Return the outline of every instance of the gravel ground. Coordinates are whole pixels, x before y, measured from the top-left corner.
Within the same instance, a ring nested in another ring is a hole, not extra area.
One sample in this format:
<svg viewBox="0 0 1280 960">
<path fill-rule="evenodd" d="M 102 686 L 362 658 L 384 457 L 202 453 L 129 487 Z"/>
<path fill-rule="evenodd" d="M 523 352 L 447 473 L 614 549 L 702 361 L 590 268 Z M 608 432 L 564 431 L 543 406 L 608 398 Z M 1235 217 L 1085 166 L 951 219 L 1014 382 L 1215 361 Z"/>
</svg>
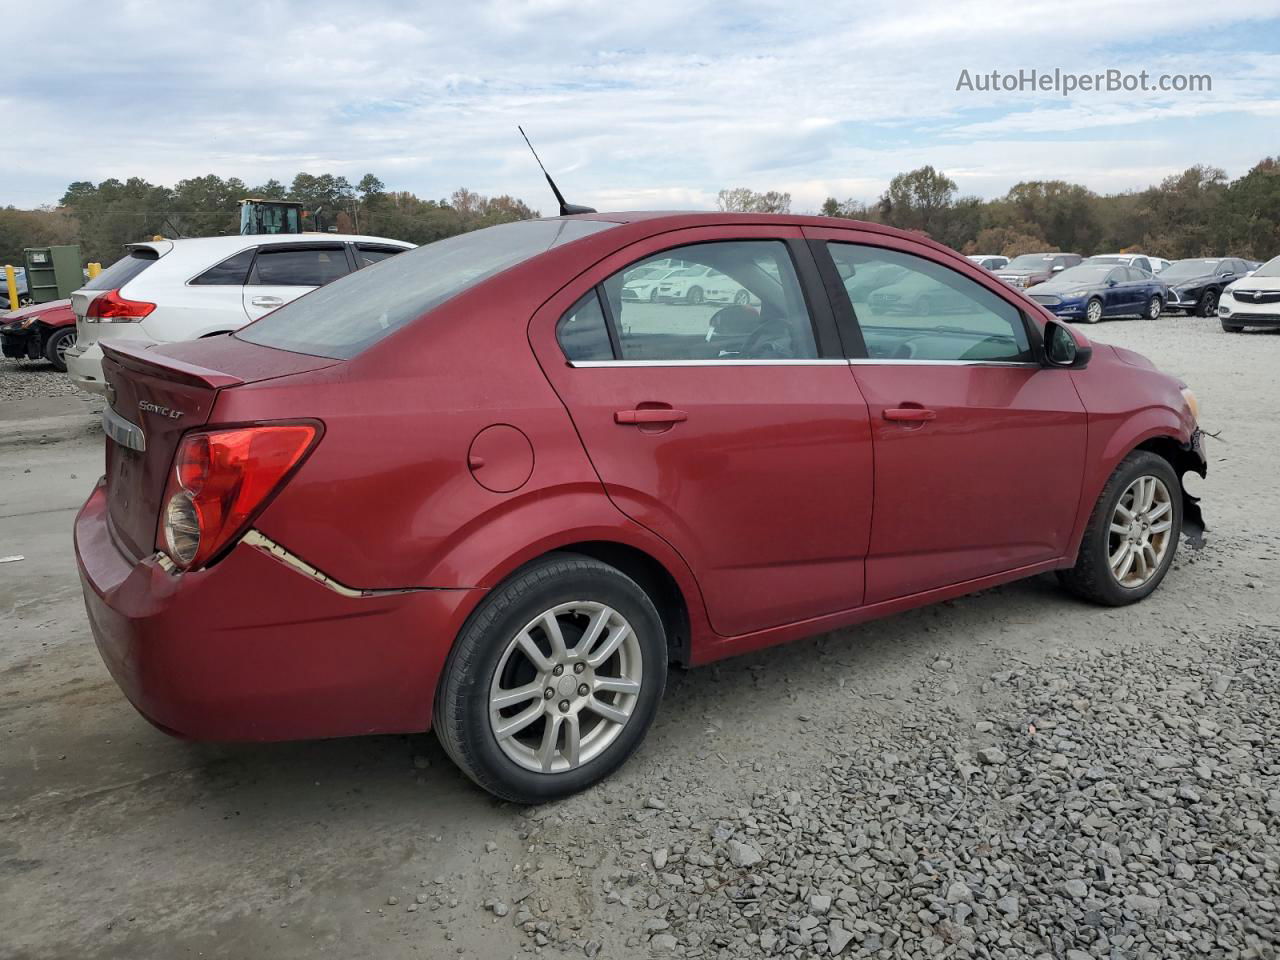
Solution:
<svg viewBox="0 0 1280 960">
<path fill-rule="evenodd" d="M 39 399 L 66 396 L 78 396 L 79 392 L 66 375 L 58 371 L 46 361 L 15 360 L 0 358 L 0 402 Z"/>
<path fill-rule="evenodd" d="M 1161 590 L 1139 606 L 1105 610 L 1069 599 L 1048 575 L 673 677 L 649 742 L 611 781 L 563 802 L 526 811 L 489 799 L 460 777 L 430 735 L 264 746 L 183 745 L 151 730 L 122 702 L 87 638 L 63 527 L 101 457 L 97 447 L 69 442 L 30 450 L 31 465 L 0 458 L 0 539 L 29 560 L 0 570 L 0 917 L 0 957 L 264 956 L 714 958 L 933 957 L 1084 958 L 1275 958 L 1280 937 L 1280 674 L 1279 505 L 1274 495 L 1280 416 L 1274 373 L 1280 334 L 1225 335 L 1212 320 L 1103 323 L 1089 334 L 1143 352 L 1198 390 L 1205 426 L 1216 433 L 1208 482 L 1196 484 L 1210 529 L 1204 550 L 1182 548 Z M 65 500 L 18 510 L 35 482 Z"/>
</svg>

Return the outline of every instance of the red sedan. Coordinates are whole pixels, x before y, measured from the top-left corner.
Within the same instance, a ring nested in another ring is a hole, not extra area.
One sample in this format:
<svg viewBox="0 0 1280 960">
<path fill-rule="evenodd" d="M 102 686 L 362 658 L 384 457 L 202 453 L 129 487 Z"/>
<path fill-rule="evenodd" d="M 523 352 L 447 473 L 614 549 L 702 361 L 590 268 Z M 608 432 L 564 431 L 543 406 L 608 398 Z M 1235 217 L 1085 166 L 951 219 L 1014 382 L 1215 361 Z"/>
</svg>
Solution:
<svg viewBox="0 0 1280 960">
<path fill-rule="evenodd" d="M 1203 529 L 1180 477 L 1205 471 L 1193 394 L 1136 353 L 1089 342 L 965 257 L 920 237 L 872 224 L 809 217 L 720 214 L 626 214 L 525 221 L 453 237 L 372 266 L 286 305 L 232 336 L 142 350 L 108 346 L 107 472 L 78 516 L 74 535 L 90 621 L 106 665 L 137 708 L 155 724 L 187 738 L 267 740 L 435 730 L 451 756 L 481 787 L 529 803 L 574 792 L 608 775 L 637 747 L 656 713 L 670 663 L 697 665 L 1056 569 L 1071 591 L 1106 605 L 1137 602 L 1156 588 L 1171 565 L 1181 532 Z M 660 261 L 712 268 L 751 293 L 730 305 L 650 302 L 621 294 L 629 279 Z M 855 281 L 889 274 L 893 289 Z"/>
<path fill-rule="evenodd" d="M 50 362 L 58 371 L 66 371 L 65 354 L 76 342 L 76 317 L 69 299 L 64 299 L 24 307 L 0 317 L 0 354 L 8 358 L 37 360 L 43 358 Z"/>
</svg>

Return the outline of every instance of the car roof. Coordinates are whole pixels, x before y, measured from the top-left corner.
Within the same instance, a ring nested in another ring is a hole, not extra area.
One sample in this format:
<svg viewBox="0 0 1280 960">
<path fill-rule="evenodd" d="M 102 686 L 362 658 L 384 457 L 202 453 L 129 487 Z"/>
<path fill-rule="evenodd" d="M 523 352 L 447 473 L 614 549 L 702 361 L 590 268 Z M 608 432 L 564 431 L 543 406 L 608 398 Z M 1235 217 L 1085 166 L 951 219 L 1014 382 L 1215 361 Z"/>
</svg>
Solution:
<svg viewBox="0 0 1280 960">
<path fill-rule="evenodd" d="M 152 240 L 127 244 L 128 249 L 153 249 L 163 254 L 172 251 L 197 252 L 217 255 L 224 252 L 230 254 L 251 245 L 259 246 L 319 242 L 361 242 L 389 244 L 410 248 L 415 245 L 408 242 L 385 237 L 316 232 L 297 234 L 239 234 L 224 236 Z"/>
</svg>

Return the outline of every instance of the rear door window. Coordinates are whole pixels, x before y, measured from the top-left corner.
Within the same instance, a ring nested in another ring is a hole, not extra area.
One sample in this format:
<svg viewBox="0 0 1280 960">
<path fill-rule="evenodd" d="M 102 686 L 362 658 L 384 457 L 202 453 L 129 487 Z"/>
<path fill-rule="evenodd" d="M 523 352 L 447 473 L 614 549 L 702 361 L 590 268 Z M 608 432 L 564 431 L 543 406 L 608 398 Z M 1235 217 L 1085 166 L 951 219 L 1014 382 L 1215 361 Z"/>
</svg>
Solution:
<svg viewBox="0 0 1280 960">
<path fill-rule="evenodd" d="M 260 248 L 249 281 L 250 285 L 289 286 L 322 286 L 349 273 L 350 269 L 346 252 L 341 244 L 329 246 L 287 247 L 278 250 L 268 246 Z"/>
<path fill-rule="evenodd" d="M 817 359 L 818 355 L 813 324 L 787 245 L 774 239 L 712 242 L 688 246 L 637 262 L 605 280 L 603 288 L 615 322 L 622 361 L 680 361 L 771 360 Z M 664 274 L 655 284 L 649 269 L 657 261 L 680 260 L 690 265 Z"/>
</svg>

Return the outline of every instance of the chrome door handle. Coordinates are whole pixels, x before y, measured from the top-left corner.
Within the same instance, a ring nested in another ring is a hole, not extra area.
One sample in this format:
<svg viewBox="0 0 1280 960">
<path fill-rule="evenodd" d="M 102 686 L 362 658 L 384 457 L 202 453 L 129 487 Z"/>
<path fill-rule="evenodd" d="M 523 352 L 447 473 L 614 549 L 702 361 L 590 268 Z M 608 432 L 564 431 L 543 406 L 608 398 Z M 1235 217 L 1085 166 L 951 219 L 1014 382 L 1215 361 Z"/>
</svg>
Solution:
<svg viewBox="0 0 1280 960">
<path fill-rule="evenodd" d="M 251 304 L 255 306 L 264 307 L 274 307 L 282 305 L 284 302 L 282 298 L 271 296 L 259 296 L 251 299 Z"/>
</svg>

